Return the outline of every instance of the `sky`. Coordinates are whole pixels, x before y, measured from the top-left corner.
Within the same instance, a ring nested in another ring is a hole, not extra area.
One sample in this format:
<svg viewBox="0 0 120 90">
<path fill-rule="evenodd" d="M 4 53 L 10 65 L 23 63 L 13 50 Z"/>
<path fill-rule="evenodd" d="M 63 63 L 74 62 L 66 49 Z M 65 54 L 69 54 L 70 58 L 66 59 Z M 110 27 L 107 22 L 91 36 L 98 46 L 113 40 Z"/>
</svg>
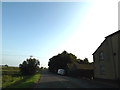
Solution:
<svg viewBox="0 0 120 90">
<path fill-rule="evenodd" d="M 105 1 L 104 2 L 96 0 L 97 1 L 89 1 L 83 2 L 85 1 L 77 2 L 3 2 L 2 5 L 2 64 L 6 64 L 10 66 L 17 66 L 32 55 L 34 57 L 40 61 L 40 66 L 47 67 L 48 67 L 48 62 L 50 58 L 59 53 L 62 53 L 65 49 L 68 53 L 72 53 L 78 57 L 76 58 L 84 59 L 86 56 L 91 63 L 93 60 L 93 58 L 92 54 L 102 42 L 105 38 L 108 35 L 118 30 L 118 6 L 117 8 L 118 2 L 116 1 L 110 0 L 109 2 Z"/>
</svg>

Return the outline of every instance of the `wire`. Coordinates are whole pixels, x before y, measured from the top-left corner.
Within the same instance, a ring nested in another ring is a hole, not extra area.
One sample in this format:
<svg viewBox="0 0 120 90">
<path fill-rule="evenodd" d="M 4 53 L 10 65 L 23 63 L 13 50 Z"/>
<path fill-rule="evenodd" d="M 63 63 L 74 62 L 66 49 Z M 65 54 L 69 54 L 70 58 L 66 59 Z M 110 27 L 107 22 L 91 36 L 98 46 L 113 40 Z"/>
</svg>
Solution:
<svg viewBox="0 0 120 90">
<path fill-rule="evenodd" d="M 46 57 L 41 57 L 33 55 L 17 55 L 13 54 L 15 55 L 9 54 L 0 54 L 0 55 L 11 56 L 27 56 L 28 57 L 33 56 L 34 59 L 34 57 L 39 58 L 44 58 Z"/>
</svg>

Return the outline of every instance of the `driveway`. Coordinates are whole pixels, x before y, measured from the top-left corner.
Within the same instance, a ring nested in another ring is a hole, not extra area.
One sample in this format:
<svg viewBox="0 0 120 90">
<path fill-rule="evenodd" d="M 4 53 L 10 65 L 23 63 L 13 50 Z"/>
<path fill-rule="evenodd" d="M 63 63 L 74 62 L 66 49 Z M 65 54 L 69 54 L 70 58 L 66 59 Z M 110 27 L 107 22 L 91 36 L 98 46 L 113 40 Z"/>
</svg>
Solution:
<svg viewBox="0 0 120 90">
<path fill-rule="evenodd" d="M 66 76 L 62 76 L 60 75 L 54 74 L 48 71 L 50 70 L 47 69 L 43 71 L 41 78 L 39 82 L 35 87 L 36 88 L 114 88 L 112 86 L 97 82 L 92 80 L 80 79 L 75 78 Z"/>
</svg>

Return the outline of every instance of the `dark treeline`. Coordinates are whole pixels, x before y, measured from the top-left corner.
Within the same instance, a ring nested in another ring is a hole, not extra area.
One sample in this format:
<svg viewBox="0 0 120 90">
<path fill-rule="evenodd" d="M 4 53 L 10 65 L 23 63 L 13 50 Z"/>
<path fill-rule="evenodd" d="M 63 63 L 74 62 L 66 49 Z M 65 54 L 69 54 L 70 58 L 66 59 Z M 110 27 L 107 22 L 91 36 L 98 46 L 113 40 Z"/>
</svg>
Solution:
<svg viewBox="0 0 120 90">
<path fill-rule="evenodd" d="M 73 63 L 73 61 L 75 61 L 77 57 L 74 55 L 70 53 L 68 53 L 65 51 L 62 52 L 62 53 L 52 57 L 53 58 L 50 58 L 48 63 L 49 69 L 49 70 L 53 72 L 58 72 L 56 71 L 60 68 L 63 69 L 67 69 L 67 64 L 69 63 Z"/>
<path fill-rule="evenodd" d="M 87 58 L 83 59 L 85 60 L 79 59 L 77 59 L 77 58 L 74 54 L 70 53 L 66 52 L 68 51 L 63 51 L 62 53 L 52 57 L 53 58 L 50 58 L 48 63 L 49 69 L 51 72 L 55 72 L 56 73 L 58 69 L 66 69 L 64 70 L 68 71 L 68 67 L 70 67 L 70 64 L 76 64 L 74 63 L 85 64 L 90 64 Z"/>
</svg>

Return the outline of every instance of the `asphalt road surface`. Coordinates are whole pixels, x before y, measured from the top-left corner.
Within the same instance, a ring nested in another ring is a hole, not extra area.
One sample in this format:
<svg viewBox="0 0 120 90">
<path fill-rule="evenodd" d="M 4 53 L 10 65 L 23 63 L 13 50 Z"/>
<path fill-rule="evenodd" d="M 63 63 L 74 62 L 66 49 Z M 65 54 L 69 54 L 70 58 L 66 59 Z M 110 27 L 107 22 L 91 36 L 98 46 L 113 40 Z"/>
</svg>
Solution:
<svg viewBox="0 0 120 90">
<path fill-rule="evenodd" d="M 41 78 L 39 82 L 35 87 L 36 88 L 111 88 L 113 87 L 109 85 L 109 86 L 105 84 L 93 81 L 94 80 L 79 79 L 71 77 L 58 75 L 56 74 L 52 74 L 54 73 L 48 72 L 50 71 L 46 69 L 46 70 L 43 71 Z"/>
</svg>

